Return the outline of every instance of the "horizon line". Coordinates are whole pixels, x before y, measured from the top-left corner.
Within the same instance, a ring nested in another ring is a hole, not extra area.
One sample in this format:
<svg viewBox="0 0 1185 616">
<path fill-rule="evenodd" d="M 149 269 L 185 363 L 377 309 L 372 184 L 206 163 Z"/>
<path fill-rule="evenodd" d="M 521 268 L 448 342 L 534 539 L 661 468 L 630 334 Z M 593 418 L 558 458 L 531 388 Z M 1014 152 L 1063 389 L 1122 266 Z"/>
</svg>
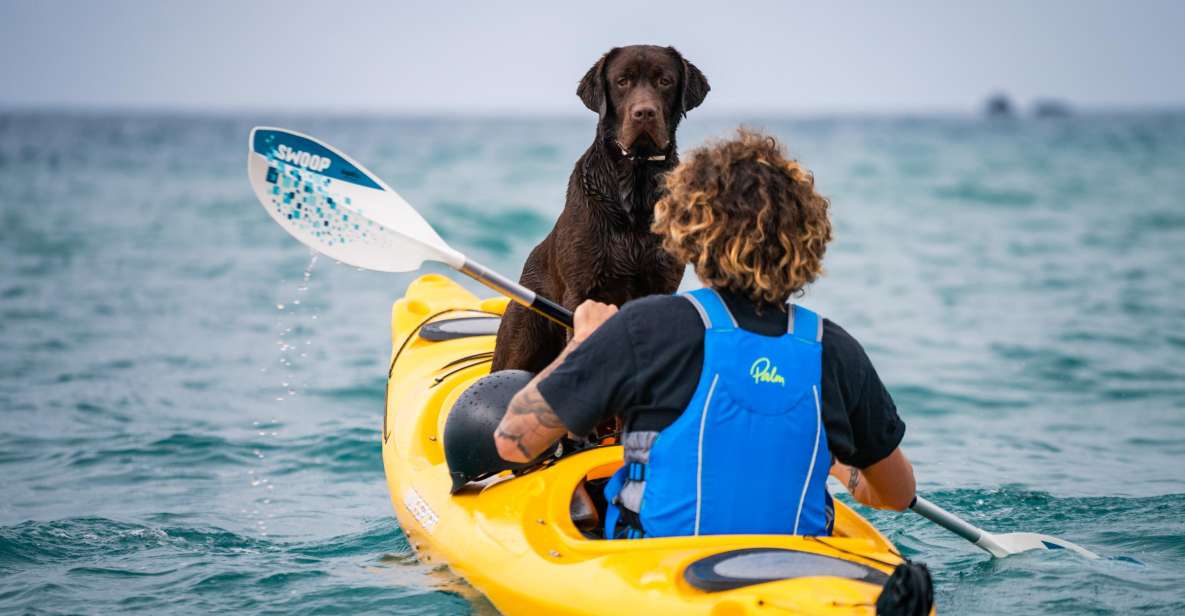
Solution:
<svg viewBox="0 0 1185 616">
<path fill-rule="evenodd" d="M 556 107 L 521 109 L 494 107 L 487 108 L 411 107 L 344 107 L 322 106 L 296 107 L 270 107 L 262 105 L 238 105 L 210 106 L 157 104 L 12 103 L 0 101 L 0 113 L 33 114 L 37 113 L 102 115 L 128 113 L 152 115 L 219 116 L 270 114 L 287 116 L 358 117 L 415 117 L 522 118 L 541 117 L 551 119 L 583 118 L 591 114 L 585 109 L 564 109 Z M 984 117 L 985 104 L 972 107 L 938 106 L 865 107 L 837 106 L 829 109 L 800 107 L 739 107 L 699 110 L 693 113 L 696 118 L 734 118 L 738 116 L 800 118 L 853 117 L 904 117 L 917 116 Z M 1140 113 L 1166 113 L 1185 112 L 1185 101 L 1174 103 L 1137 103 L 1076 105 L 1060 99 L 1040 99 L 1025 105 L 1013 104 L 1012 117 L 1021 118 L 1034 117 L 1038 103 L 1050 102 L 1065 106 L 1072 115 L 1118 115 Z"/>
</svg>

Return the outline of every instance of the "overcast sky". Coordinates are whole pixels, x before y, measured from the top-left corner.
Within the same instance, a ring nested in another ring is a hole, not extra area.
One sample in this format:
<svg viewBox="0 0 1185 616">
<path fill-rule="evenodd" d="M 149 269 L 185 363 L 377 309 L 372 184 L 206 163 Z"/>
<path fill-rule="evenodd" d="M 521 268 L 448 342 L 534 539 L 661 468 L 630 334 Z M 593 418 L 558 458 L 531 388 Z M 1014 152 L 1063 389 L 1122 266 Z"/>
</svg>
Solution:
<svg viewBox="0 0 1185 616">
<path fill-rule="evenodd" d="M 1185 106 L 1185 1 L 829 2 L 758 1 L 670 2 L 599 0 L 579 2 L 437 1 L 419 2 L 82 1 L 0 0 L 0 107 L 137 107 L 204 110 L 263 109 L 274 111 L 582 112 L 574 88 L 585 70 L 610 46 L 644 42 L 675 46 L 707 74 L 713 88 L 704 109 L 726 112 L 814 113 L 868 111 L 974 110 L 993 91 L 1007 91 L 1022 105 L 1043 97 L 1061 98 L 1081 107 Z"/>
</svg>

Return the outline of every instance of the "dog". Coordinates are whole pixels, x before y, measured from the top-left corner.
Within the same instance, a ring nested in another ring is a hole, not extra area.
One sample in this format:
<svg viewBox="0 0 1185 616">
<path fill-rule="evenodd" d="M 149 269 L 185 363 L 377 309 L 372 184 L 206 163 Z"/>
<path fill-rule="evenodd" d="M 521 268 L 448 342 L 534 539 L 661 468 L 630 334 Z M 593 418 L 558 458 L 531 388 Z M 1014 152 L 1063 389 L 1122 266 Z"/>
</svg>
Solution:
<svg viewBox="0 0 1185 616">
<path fill-rule="evenodd" d="M 675 136 L 680 119 L 702 103 L 711 88 L 702 72 L 672 47 L 638 45 L 611 49 L 584 74 L 576 93 L 587 108 L 599 115 L 595 141 L 578 160 L 569 179 L 565 207 L 553 229 L 527 258 L 519 282 L 542 296 L 558 302 L 572 311 L 587 298 L 620 306 L 630 299 L 656 294 L 672 294 L 678 287 L 685 267 L 662 249 L 659 237 L 650 232 L 654 205 L 662 191 L 661 175 L 678 165 Z M 565 329 L 517 304 L 510 304 L 502 319 L 497 334 L 492 370 L 517 369 L 540 372 L 562 352 L 568 338 Z"/>
</svg>

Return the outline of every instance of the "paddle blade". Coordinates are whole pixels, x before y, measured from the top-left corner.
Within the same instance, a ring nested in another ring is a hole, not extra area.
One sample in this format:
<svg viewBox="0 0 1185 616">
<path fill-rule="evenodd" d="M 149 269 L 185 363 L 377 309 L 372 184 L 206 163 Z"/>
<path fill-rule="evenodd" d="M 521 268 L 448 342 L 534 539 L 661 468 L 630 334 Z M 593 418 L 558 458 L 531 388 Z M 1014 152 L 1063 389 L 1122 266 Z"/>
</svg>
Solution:
<svg viewBox="0 0 1185 616">
<path fill-rule="evenodd" d="M 259 202 L 276 222 L 302 243 L 334 259 L 361 268 L 390 272 L 415 271 L 427 260 L 440 261 L 459 269 L 465 258 L 446 244 L 435 231 L 406 201 L 370 172 L 331 146 L 299 133 L 278 128 L 256 127 L 249 136 L 248 175 Z"/>
<path fill-rule="evenodd" d="M 1099 555 L 1081 546 L 1053 536 L 1035 533 L 1024 532 L 991 534 L 985 533 L 985 537 L 980 541 L 997 549 L 991 549 L 984 547 L 998 557 L 1034 550 L 1052 550 L 1065 549 L 1089 559 L 1100 559 Z"/>
<path fill-rule="evenodd" d="M 1098 555 L 1080 546 L 1059 538 L 1042 534 L 1023 532 L 999 534 L 990 533 L 973 525 L 920 495 L 915 497 L 910 509 L 998 558 L 1002 558 L 1009 555 L 1037 549 L 1046 550 L 1065 549 L 1090 559 L 1099 559 Z"/>
</svg>

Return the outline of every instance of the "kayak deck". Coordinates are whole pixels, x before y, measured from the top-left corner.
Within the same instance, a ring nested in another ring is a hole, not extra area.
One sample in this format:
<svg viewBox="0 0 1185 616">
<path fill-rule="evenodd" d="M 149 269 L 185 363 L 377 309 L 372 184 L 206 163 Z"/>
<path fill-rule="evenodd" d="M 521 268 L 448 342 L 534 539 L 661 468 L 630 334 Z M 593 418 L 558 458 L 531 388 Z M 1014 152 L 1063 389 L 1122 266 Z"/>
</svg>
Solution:
<svg viewBox="0 0 1185 616">
<path fill-rule="evenodd" d="M 828 575 L 807 575 L 710 592 L 688 583 L 688 567 L 714 555 L 742 549 L 793 550 L 858 564 L 873 579 L 882 580 L 902 560 L 890 542 L 862 517 L 837 500 L 834 536 L 821 538 L 777 535 L 731 535 L 614 540 L 588 539 L 577 529 L 569 514 L 574 491 L 584 480 L 608 477 L 623 463 L 620 446 L 600 447 L 565 457 L 552 465 L 513 479 L 508 473 L 450 496 L 451 481 L 445 463 L 441 437 L 448 411 L 467 386 L 488 372 L 495 338 L 485 330 L 473 335 L 424 338 L 417 334 L 423 325 L 448 319 L 499 316 L 506 307 L 506 299 L 479 299 L 446 277 L 428 274 L 414 281 L 392 310 L 392 357 L 383 430 L 383 459 L 395 513 L 414 550 L 425 562 L 446 564 L 484 594 L 504 613 L 538 613 L 763 614 L 871 614 L 881 586 L 864 580 Z"/>
</svg>

